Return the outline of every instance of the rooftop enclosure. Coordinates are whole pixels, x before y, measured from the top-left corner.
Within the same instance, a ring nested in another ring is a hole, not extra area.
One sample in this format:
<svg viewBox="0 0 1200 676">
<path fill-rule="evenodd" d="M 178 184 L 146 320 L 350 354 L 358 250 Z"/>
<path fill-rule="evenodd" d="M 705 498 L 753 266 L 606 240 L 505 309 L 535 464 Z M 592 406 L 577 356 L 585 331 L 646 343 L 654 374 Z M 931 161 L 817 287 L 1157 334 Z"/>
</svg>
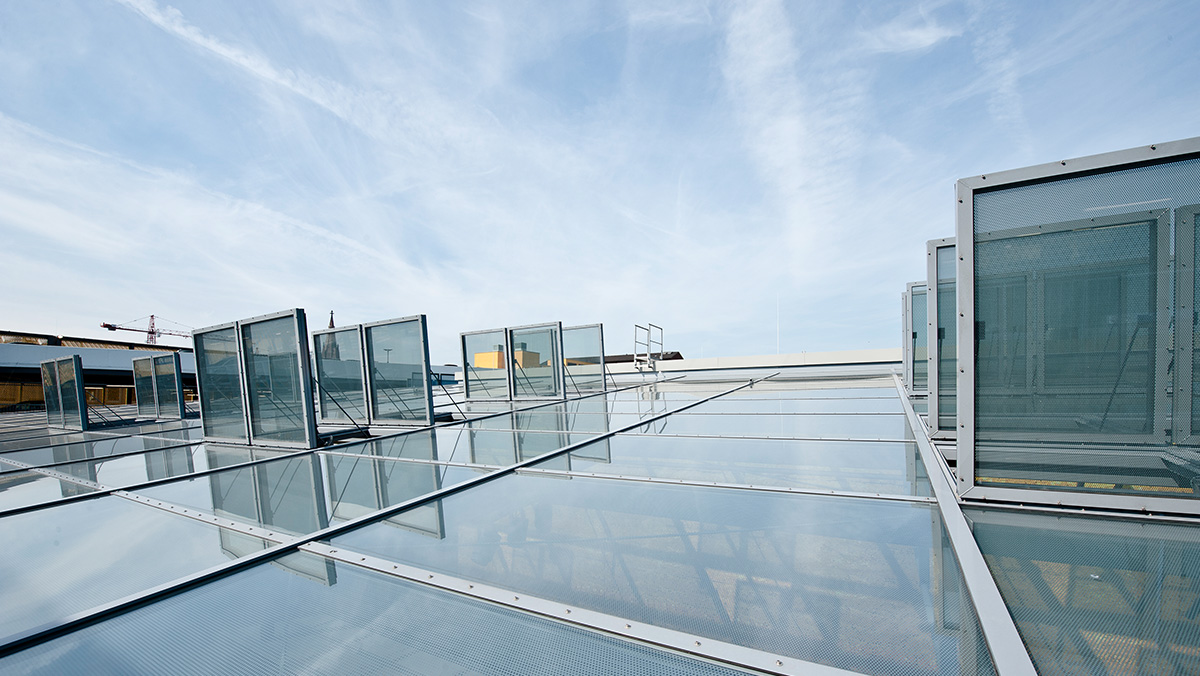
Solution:
<svg viewBox="0 0 1200 676">
<path fill-rule="evenodd" d="M 958 183 L 957 232 L 926 244 L 925 277 L 903 289 L 899 350 L 662 361 L 640 344 L 630 364 L 605 364 L 603 326 L 550 323 L 461 333 L 462 383 L 433 386 L 424 315 L 319 331 L 310 338 L 300 309 L 197 330 L 194 337 L 202 420 L 161 420 L 178 397 L 155 358 L 134 365 L 138 386 L 154 392 L 135 422 L 87 430 L 87 406 L 80 406 L 78 357 L 42 364 L 48 412 L 0 414 L 0 595 L 0 671 L 7 673 L 438 673 L 1018 675 L 1200 674 L 1199 386 L 1196 373 L 1200 138 L 965 179 Z"/>
</svg>

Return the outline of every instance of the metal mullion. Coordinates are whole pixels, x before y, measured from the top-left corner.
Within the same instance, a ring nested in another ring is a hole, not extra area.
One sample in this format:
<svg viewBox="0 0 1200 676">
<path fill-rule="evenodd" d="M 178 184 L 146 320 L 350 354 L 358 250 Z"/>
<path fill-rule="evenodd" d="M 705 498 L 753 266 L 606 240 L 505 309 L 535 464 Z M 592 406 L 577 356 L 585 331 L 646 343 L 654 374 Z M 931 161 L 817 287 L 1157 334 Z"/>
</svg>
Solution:
<svg viewBox="0 0 1200 676">
<path fill-rule="evenodd" d="M 85 611 L 19 634 L 12 640 L 0 647 L 0 657 L 31 647 L 110 617 L 122 614 L 161 599 L 166 598 L 294 551 L 302 545 L 332 538 L 363 526 L 383 520 L 413 507 L 449 496 L 514 473 L 518 469 L 573 450 L 595 440 L 589 440 L 569 445 L 557 451 L 509 466 L 498 471 L 398 503 L 388 508 L 324 528 L 287 543 L 242 557 Z M 736 391 L 772 376 L 761 379 L 748 381 L 729 390 L 691 404 L 690 406 Z M 316 449 L 306 449 L 270 460 L 296 456 L 306 453 L 316 453 Z M 262 460 L 220 468 L 223 470 L 266 462 Z M 177 480 L 173 478 L 140 485 L 144 487 Z M 605 434 L 601 437 L 610 437 L 626 429 L 624 428 Z M 214 472 L 206 471 L 189 477 L 202 476 Z M 657 417 L 666 417 L 667 412 Z"/>
<path fill-rule="evenodd" d="M 1175 234 L 1176 305 L 1175 324 L 1175 370 L 1172 435 L 1173 444 L 1196 444 L 1199 431 L 1192 428 L 1194 390 L 1193 383 L 1196 366 L 1194 359 L 1195 350 L 1194 337 L 1197 316 L 1195 283 L 1197 272 L 1194 268 L 1196 257 L 1195 235 L 1200 204 L 1177 207 L 1174 212 Z"/>
<path fill-rule="evenodd" d="M 357 335 L 361 356 L 362 382 L 365 410 L 364 422 L 369 428 L 375 423 L 375 400 L 374 396 L 372 358 L 369 352 L 370 344 L 367 337 L 368 333 L 363 323 L 356 325 Z"/>
<path fill-rule="evenodd" d="M 301 411 L 307 448 L 315 448 L 319 445 L 314 396 L 312 385 L 312 362 L 309 350 L 309 337 L 305 312 L 298 308 L 292 311 L 297 348 L 297 358 L 299 362 L 300 393 L 302 404 Z"/>
<path fill-rule="evenodd" d="M 927 436 L 917 434 L 916 442 L 936 499 L 936 503 L 970 600 L 997 673 L 1006 676 L 1021 674 L 1035 676 L 1037 672 L 997 585 L 975 540 L 970 526 L 962 513 L 954 487 L 935 458 L 936 452 Z M 919 429 L 919 417 L 905 396 L 903 401 L 910 425 Z M 896 384 L 898 391 L 904 387 L 897 379 Z"/>
<path fill-rule="evenodd" d="M 577 477 L 672 485 L 679 485 L 706 488 L 715 488 L 818 496 L 895 501 L 932 504 L 937 502 L 935 498 L 923 496 L 909 496 L 897 494 L 856 492 L 830 489 L 814 489 L 772 485 L 757 485 L 672 478 L 585 472 L 577 470 L 563 470 L 532 467 L 519 470 L 518 473 L 534 473 L 568 477 Z"/>
<path fill-rule="evenodd" d="M 806 441 L 870 443 L 914 443 L 915 439 L 864 438 L 842 437 L 781 437 L 738 435 L 699 434 L 690 434 L 659 432 L 630 432 L 631 435 L 682 438 L 710 438 L 783 441 Z M 646 420 L 637 424 L 636 427 L 640 427 L 658 419 L 661 415 Z"/>
<path fill-rule="evenodd" d="M 702 660 L 778 674 L 813 674 L 817 676 L 850 676 L 855 673 L 838 668 L 785 656 L 718 640 L 665 628 L 642 621 L 636 621 L 449 575 L 387 560 L 364 553 L 314 542 L 301 545 L 298 549 L 307 553 L 494 605 L 572 625 L 603 634 Z"/>
</svg>

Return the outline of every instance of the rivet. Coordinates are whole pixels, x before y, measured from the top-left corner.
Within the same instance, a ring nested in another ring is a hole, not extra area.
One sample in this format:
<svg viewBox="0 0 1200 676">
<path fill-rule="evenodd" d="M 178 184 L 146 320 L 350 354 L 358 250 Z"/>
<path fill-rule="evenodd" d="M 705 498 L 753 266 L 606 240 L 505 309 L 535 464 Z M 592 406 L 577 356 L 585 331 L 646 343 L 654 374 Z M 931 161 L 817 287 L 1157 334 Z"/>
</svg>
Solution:
<svg viewBox="0 0 1200 676">
<path fill-rule="evenodd" d="M 363 557 L 359 559 L 361 560 L 359 561 L 364 561 L 366 560 L 365 557 Z"/>
<path fill-rule="evenodd" d="M 783 664 L 782 660 L 776 660 L 776 665 L 778 666 L 782 666 Z"/>
<path fill-rule="evenodd" d="M 566 614 L 570 614 L 571 612 L 571 610 L 570 609 L 566 609 L 565 612 Z"/>
<path fill-rule="evenodd" d="M 516 601 L 519 600 L 519 596 L 514 596 L 514 600 Z"/>
<path fill-rule="evenodd" d="M 1066 165 L 1066 161 L 1064 160 L 1065 161 L 1060 161 L 1060 164 L 1064 166 Z"/>
<path fill-rule="evenodd" d="M 631 625 L 629 624 L 625 624 L 625 628 L 628 629 L 632 628 L 631 627 Z"/>
<path fill-rule="evenodd" d="M 695 641 L 695 645 L 698 646 L 702 645 L 701 644 L 701 642 L 699 641 Z"/>
<path fill-rule="evenodd" d="M 1151 150 L 1156 150 L 1156 145 L 1149 146 Z"/>
<path fill-rule="evenodd" d="M 473 584 L 469 584 L 468 586 L 471 590 L 472 588 L 473 590 L 474 586 Z"/>
<path fill-rule="evenodd" d="M 428 577 L 428 579 L 433 579 L 434 575 L 430 574 Z"/>
</svg>

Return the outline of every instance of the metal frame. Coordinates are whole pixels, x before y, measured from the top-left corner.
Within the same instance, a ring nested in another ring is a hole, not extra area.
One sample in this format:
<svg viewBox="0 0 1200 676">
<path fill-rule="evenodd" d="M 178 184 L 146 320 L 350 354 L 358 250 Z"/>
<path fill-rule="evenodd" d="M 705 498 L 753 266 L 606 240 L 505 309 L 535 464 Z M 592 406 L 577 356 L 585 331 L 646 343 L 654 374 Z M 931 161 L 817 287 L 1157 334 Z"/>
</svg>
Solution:
<svg viewBox="0 0 1200 676">
<path fill-rule="evenodd" d="M 956 249 L 956 237 L 949 237 L 927 241 L 927 273 L 926 290 L 928 322 L 928 367 L 927 372 L 928 412 L 926 420 L 934 440 L 953 440 L 956 436 L 956 427 L 945 429 L 941 427 L 939 415 L 939 381 L 940 345 L 938 337 L 938 288 L 939 284 L 937 264 L 937 254 L 940 249 Z M 957 358 L 957 340 L 956 342 L 956 360 Z"/>
<path fill-rule="evenodd" d="M 508 369 L 510 392 L 511 399 L 515 401 L 540 400 L 566 400 L 566 384 L 565 365 L 563 357 L 562 323 L 559 321 L 511 327 L 506 328 L 506 343 L 508 350 Z M 550 361 L 557 370 L 557 380 L 558 394 L 554 396 L 518 395 L 516 386 L 514 332 L 519 331 L 533 330 L 534 329 L 552 329 L 556 332 L 555 347 L 558 354 Z"/>
<path fill-rule="evenodd" d="M 460 345 L 463 361 L 463 384 L 465 401 L 486 401 L 511 400 L 513 387 L 512 382 L 512 370 L 511 366 L 512 354 L 509 339 L 508 329 L 502 328 L 479 330 L 460 333 Z M 493 396 L 472 396 L 468 369 L 472 368 L 468 359 L 466 342 L 468 336 L 498 333 L 502 334 L 504 346 L 505 380 L 506 390 L 503 397 Z"/>
<path fill-rule="evenodd" d="M 914 305 L 914 290 L 918 288 L 925 289 L 924 293 L 928 296 L 928 291 L 925 281 L 908 282 L 903 298 L 904 334 L 904 348 L 903 352 L 906 390 L 908 394 L 923 396 L 928 395 L 928 373 L 927 377 L 926 389 L 917 389 L 914 382 L 915 376 L 915 341 L 912 309 Z"/>
<path fill-rule="evenodd" d="M 1196 229 L 1200 222 L 1200 205 L 1178 206 L 1174 211 L 1175 233 L 1175 263 L 1177 271 L 1175 277 L 1176 309 L 1175 340 L 1175 369 L 1172 429 L 1172 441 L 1176 444 L 1200 445 L 1200 430 L 1192 429 L 1193 405 L 1193 382 L 1196 365 L 1191 357 L 1197 347 L 1194 343 L 1197 318 L 1195 303 L 1196 299 L 1194 260 L 1196 253 Z M 1180 321 L 1178 317 L 1191 317 L 1189 322 Z"/>
<path fill-rule="evenodd" d="M 363 418 L 352 417 L 348 420 L 327 418 L 323 409 L 323 404 L 317 403 L 316 414 L 319 422 L 333 425 L 365 423 L 369 425 L 370 415 L 370 406 L 368 402 L 368 385 L 366 381 L 365 346 L 362 324 L 312 331 L 313 346 L 312 355 L 314 362 L 314 374 L 320 370 L 315 368 L 315 361 L 318 357 L 319 350 L 316 349 L 316 337 L 321 336 L 340 333 L 355 332 L 358 347 L 360 351 L 360 368 L 361 390 L 364 405 Z M 318 397 L 317 402 L 323 401 Z"/>
<path fill-rule="evenodd" d="M 246 390 L 240 332 L 236 321 L 225 323 L 197 329 L 192 332 L 193 340 L 193 352 L 196 356 L 197 388 L 197 401 L 201 418 L 201 429 L 204 441 L 240 445 L 247 445 L 250 439 L 249 422 L 245 392 Z M 200 353 L 196 346 L 196 336 L 230 329 L 234 331 L 236 367 L 238 378 L 238 397 L 242 410 L 242 418 L 244 438 L 230 438 L 209 436 L 204 427 L 204 384 L 201 376 Z"/>
<path fill-rule="evenodd" d="M 266 446 L 313 448 L 319 446 L 315 418 L 315 405 L 312 388 L 311 358 L 309 352 L 309 341 L 305 313 L 301 307 L 258 316 L 236 322 L 239 347 L 239 371 L 241 375 L 243 400 L 246 414 L 247 428 L 251 445 Z M 246 357 L 244 349 L 244 328 L 250 326 L 287 317 L 292 317 L 296 340 L 297 358 L 299 370 L 302 423 L 304 428 L 305 442 L 292 442 L 269 439 L 264 443 L 254 434 L 251 409 Z"/>
<path fill-rule="evenodd" d="M 594 324 L 589 324 L 566 327 L 561 328 L 562 335 L 571 330 L 592 328 L 594 327 L 598 329 L 599 333 L 600 362 L 599 363 L 600 369 L 601 385 L 599 391 L 607 391 L 607 387 L 608 379 L 604 351 L 604 332 L 602 323 L 596 323 Z M 563 356 L 564 364 L 564 378 L 566 377 L 565 350 Z M 562 341 L 565 349 L 565 338 Z M 583 393 L 577 390 L 578 395 Z"/>
<path fill-rule="evenodd" d="M 366 405 L 369 424 L 381 426 L 408 425 L 422 422 L 417 420 L 407 421 L 380 420 L 375 417 L 375 400 L 373 392 L 374 375 L 370 366 L 371 360 L 369 349 L 368 330 L 373 328 L 416 321 L 419 325 L 422 348 L 422 363 L 423 383 L 427 414 L 424 425 L 433 425 L 435 415 L 434 411 L 426 315 L 420 314 L 411 316 L 380 321 L 359 325 L 361 347 L 363 352 L 364 386 L 366 390 Z"/>
<path fill-rule="evenodd" d="M 1200 158 L 1200 137 L 1147 146 L 961 179 L 956 183 L 956 241 L 964 243 L 957 250 L 958 341 L 961 346 L 957 392 L 958 400 L 958 492 L 963 498 L 1131 510 L 1200 514 L 1200 501 L 1145 495 L 1124 495 L 984 486 L 975 484 L 975 389 L 976 373 L 975 362 L 974 197 L 976 193 L 1132 168 Z M 1159 285 L 1165 284 L 1161 270 Z"/>
</svg>

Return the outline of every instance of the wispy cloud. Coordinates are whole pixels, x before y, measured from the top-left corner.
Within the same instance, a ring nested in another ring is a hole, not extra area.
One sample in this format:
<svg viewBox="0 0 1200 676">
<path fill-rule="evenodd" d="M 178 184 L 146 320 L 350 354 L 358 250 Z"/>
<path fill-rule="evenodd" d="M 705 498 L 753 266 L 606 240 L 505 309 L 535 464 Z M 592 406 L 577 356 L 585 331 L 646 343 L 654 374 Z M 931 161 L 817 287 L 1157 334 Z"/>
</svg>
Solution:
<svg viewBox="0 0 1200 676">
<path fill-rule="evenodd" d="M 897 17 L 878 26 L 860 30 L 857 43 L 862 50 L 869 53 L 884 53 L 891 54 L 926 50 L 946 40 L 961 36 L 963 32 L 962 27 L 940 22 L 928 12 L 925 7 L 918 5 Z"/>
</svg>

